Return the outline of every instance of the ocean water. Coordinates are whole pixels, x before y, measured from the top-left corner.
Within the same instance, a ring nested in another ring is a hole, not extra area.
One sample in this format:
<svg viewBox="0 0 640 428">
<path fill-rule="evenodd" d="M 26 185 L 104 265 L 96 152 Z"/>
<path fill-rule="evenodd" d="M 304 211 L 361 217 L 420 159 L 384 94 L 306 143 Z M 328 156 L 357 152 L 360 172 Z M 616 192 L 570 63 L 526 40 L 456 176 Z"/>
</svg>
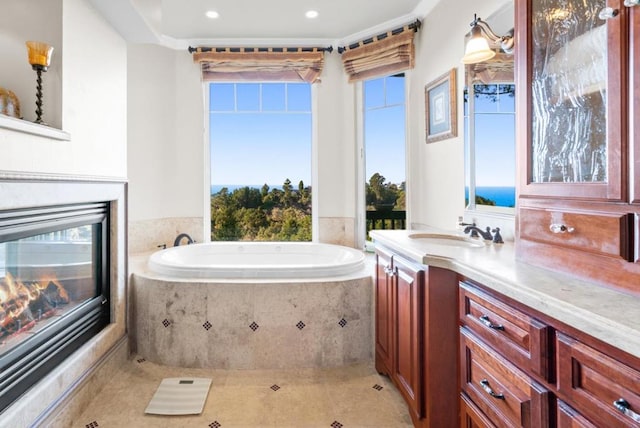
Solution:
<svg viewBox="0 0 640 428">
<path fill-rule="evenodd" d="M 484 187 L 476 187 L 476 195 L 489 199 L 495 202 L 497 206 L 508 207 L 515 207 L 515 187 Z M 468 188 L 465 188 L 465 198 L 469 199 L 468 198 Z"/>
</svg>

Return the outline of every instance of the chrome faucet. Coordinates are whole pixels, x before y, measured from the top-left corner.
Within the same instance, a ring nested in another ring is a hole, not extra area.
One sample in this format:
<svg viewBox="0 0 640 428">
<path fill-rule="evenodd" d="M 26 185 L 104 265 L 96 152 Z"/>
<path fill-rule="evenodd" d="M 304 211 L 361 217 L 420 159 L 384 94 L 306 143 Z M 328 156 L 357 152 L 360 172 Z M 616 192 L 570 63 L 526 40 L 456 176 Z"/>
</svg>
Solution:
<svg viewBox="0 0 640 428">
<path fill-rule="evenodd" d="M 472 226 L 467 226 L 464 230 L 465 235 L 466 234 L 471 233 L 470 237 L 477 237 L 481 236 L 485 240 L 492 240 L 493 238 L 490 227 L 486 227 L 486 230 L 484 231 L 474 225 L 470 225 Z"/>
<path fill-rule="evenodd" d="M 180 233 L 176 238 L 173 245 L 175 246 L 179 246 L 183 238 L 187 238 L 187 246 L 188 244 L 192 244 L 195 242 L 188 234 L 184 233 Z"/>
</svg>

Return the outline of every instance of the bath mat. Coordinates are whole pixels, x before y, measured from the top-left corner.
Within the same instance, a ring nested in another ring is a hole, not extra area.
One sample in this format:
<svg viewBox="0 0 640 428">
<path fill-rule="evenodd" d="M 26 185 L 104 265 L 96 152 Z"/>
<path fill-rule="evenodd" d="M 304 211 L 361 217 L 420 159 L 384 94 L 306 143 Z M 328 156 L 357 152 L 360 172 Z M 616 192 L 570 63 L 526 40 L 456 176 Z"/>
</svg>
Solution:
<svg viewBox="0 0 640 428">
<path fill-rule="evenodd" d="M 164 378 L 146 408 L 145 413 L 163 415 L 180 415 L 199 414 L 202 412 L 209 390 L 212 380 L 207 378 Z"/>
</svg>

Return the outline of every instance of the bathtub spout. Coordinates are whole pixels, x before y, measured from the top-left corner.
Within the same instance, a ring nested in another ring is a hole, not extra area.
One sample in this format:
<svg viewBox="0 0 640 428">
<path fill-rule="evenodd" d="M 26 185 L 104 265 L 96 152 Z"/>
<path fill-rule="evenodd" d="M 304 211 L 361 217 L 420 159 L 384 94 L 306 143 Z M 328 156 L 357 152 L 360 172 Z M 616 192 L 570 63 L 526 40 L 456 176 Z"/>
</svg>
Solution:
<svg viewBox="0 0 640 428">
<path fill-rule="evenodd" d="M 188 234 L 184 233 L 180 233 L 176 238 L 174 242 L 174 247 L 180 245 L 181 241 L 183 238 L 187 238 L 187 246 L 188 244 L 192 244 L 195 242 Z"/>
</svg>

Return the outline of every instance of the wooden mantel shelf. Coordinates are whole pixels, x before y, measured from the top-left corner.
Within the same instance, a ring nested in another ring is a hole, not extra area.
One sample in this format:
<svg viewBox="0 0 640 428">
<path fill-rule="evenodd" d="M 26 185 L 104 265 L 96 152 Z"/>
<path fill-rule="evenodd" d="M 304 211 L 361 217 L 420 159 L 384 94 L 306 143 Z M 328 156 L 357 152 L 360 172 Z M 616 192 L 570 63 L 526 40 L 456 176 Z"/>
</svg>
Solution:
<svg viewBox="0 0 640 428">
<path fill-rule="evenodd" d="M 69 133 L 58 129 L 43 125 L 38 124 L 4 115 L 0 114 L 0 128 L 12 130 L 19 132 L 26 133 L 63 141 L 70 141 L 71 137 Z"/>
</svg>

